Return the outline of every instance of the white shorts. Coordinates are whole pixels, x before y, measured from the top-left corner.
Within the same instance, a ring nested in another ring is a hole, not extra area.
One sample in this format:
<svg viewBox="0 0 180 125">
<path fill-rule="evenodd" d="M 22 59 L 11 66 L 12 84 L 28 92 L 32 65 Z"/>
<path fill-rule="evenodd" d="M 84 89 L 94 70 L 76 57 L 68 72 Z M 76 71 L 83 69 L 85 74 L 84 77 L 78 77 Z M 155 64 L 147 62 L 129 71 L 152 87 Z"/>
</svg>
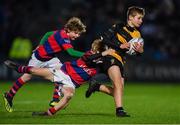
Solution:
<svg viewBox="0 0 180 125">
<path fill-rule="evenodd" d="M 51 60 L 47 61 L 44 62 L 37 59 L 34 55 L 34 53 L 33 53 L 30 60 L 29 61 L 28 67 L 29 66 L 31 66 L 39 68 L 60 68 L 62 65 L 61 61 L 56 57 L 52 58 Z"/>
<path fill-rule="evenodd" d="M 49 68 L 49 69 L 53 75 L 54 77 L 52 82 L 57 82 L 63 84 L 63 87 L 70 87 L 74 89 L 75 89 L 75 86 L 71 79 L 69 75 L 65 74 L 62 70 L 53 68 Z"/>
</svg>

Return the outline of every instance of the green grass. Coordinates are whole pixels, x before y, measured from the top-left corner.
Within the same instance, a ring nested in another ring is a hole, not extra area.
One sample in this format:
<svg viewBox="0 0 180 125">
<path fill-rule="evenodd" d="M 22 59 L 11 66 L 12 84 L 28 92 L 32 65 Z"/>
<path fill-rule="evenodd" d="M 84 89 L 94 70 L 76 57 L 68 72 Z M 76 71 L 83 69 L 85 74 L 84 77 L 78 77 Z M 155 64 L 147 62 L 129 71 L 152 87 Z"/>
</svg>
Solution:
<svg viewBox="0 0 180 125">
<path fill-rule="evenodd" d="M 33 111 L 45 111 L 49 108 L 48 104 L 51 99 L 53 87 L 52 83 L 34 83 L 29 83 L 22 88 L 16 96 L 14 100 L 14 105 L 15 111 L 11 113 L 5 112 L 2 96 L 0 96 L 0 123 L 10 123 L 8 124 L 17 123 L 34 123 L 44 124 L 42 123 L 51 124 L 57 124 L 61 123 L 70 124 L 128 124 L 136 124 L 140 123 L 145 124 L 154 124 L 152 123 L 161 124 L 173 124 L 180 123 L 180 85 L 162 84 L 144 84 L 126 83 L 125 88 L 124 99 L 124 106 L 126 110 L 132 116 L 128 118 L 116 118 L 115 113 L 113 98 L 104 94 L 100 93 L 96 93 L 92 95 L 89 99 L 86 99 L 84 95 L 87 85 L 83 85 L 83 86 L 77 89 L 75 95 L 71 101 L 69 106 L 64 110 L 58 112 L 55 116 L 51 117 L 35 117 L 31 116 Z M 5 83 L 0 82 L 0 90 L 1 94 L 9 89 L 12 83 Z"/>
</svg>

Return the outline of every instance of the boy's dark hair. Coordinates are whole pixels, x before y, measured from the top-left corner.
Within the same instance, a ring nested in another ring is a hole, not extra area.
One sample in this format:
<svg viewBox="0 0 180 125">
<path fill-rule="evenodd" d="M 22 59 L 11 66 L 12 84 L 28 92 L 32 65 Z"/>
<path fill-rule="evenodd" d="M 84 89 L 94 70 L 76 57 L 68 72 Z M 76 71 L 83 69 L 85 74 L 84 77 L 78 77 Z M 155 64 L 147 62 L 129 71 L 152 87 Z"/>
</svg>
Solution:
<svg viewBox="0 0 180 125">
<path fill-rule="evenodd" d="M 145 11 L 144 8 L 139 7 L 135 6 L 132 6 L 128 8 L 127 13 L 127 18 L 129 18 L 129 16 L 133 16 L 133 17 L 137 15 L 138 14 L 140 14 L 144 16 L 145 15 Z"/>
<path fill-rule="evenodd" d="M 66 31 L 70 30 L 68 31 L 73 31 L 81 33 L 86 32 L 86 27 L 79 18 L 75 17 L 71 17 L 73 18 L 70 18 L 67 22 L 64 27 Z"/>
</svg>

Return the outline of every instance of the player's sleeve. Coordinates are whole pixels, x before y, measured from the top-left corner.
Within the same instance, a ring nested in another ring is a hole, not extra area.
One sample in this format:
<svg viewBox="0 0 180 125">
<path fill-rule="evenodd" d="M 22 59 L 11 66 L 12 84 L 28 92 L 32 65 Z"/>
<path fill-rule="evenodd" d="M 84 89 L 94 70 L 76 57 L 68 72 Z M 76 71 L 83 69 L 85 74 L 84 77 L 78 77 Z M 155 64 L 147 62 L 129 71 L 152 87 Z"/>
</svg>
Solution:
<svg viewBox="0 0 180 125">
<path fill-rule="evenodd" d="M 44 35 L 40 41 L 39 45 L 40 44 L 41 45 L 45 43 L 45 42 L 48 38 L 50 36 L 55 32 L 51 31 L 49 32 L 48 32 Z"/>
<path fill-rule="evenodd" d="M 121 50 L 123 50 L 119 47 L 121 46 L 116 44 L 112 42 L 111 42 L 106 39 L 105 39 L 101 42 L 103 42 L 103 44 L 107 45 L 112 48 L 118 51 Z"/>
<path fill-rule="evenodd" d="M 101 36 L 103 40 L 102 42 L 106 45 L 118 51 L 124 50 L 120 48 L 120 44 L 118 43 L 121 43 L 117 40 L 116 35 L 117 31 L 121 26 L 122 28 L 122 24 L 118 24 L 114 25 L 102 34 L 102 36 Z"/>
<path fill-rule="evenodd" d="M 73 48 L 69 48 L 66 50 L 69 55 L 75 57 L 80 57 L 84 55 L 84 52 L 78 51 L 73 49 Z"/>
</svg>

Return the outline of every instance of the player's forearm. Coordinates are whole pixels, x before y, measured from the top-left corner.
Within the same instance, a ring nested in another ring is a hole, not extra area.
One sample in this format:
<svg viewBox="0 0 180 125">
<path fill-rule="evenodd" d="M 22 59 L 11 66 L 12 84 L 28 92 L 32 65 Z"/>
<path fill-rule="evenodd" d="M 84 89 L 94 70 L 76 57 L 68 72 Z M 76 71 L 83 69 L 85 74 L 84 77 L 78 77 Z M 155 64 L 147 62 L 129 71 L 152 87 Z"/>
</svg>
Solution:
<svg viewBox="0 0 180 125">
<path fill-rule="evenodd" d="M 88 57 L 87 56 L 87 61 L 93 61 L 95 59 L 102 57 L 102 53 L 96 53 L 98 54 L 94 54 Z"/>
<path fill-rule="evenodd" d="M 66 50 L 68 54 L 74 57 L 80 57 L 84 55 L 84 52 L 79 51 L 75 50 L 72 48 Z"/>
<path fill-rule="evenodd" d="M 101 53 L 97 53 L 92 55 L 87 58 L 89 61 L 92 61 L 101 57 L 104 56 L 110 55 L 116 51 L 112 49 L 107 49 L 109 50 L 104 51 Z"/>
</svg>

